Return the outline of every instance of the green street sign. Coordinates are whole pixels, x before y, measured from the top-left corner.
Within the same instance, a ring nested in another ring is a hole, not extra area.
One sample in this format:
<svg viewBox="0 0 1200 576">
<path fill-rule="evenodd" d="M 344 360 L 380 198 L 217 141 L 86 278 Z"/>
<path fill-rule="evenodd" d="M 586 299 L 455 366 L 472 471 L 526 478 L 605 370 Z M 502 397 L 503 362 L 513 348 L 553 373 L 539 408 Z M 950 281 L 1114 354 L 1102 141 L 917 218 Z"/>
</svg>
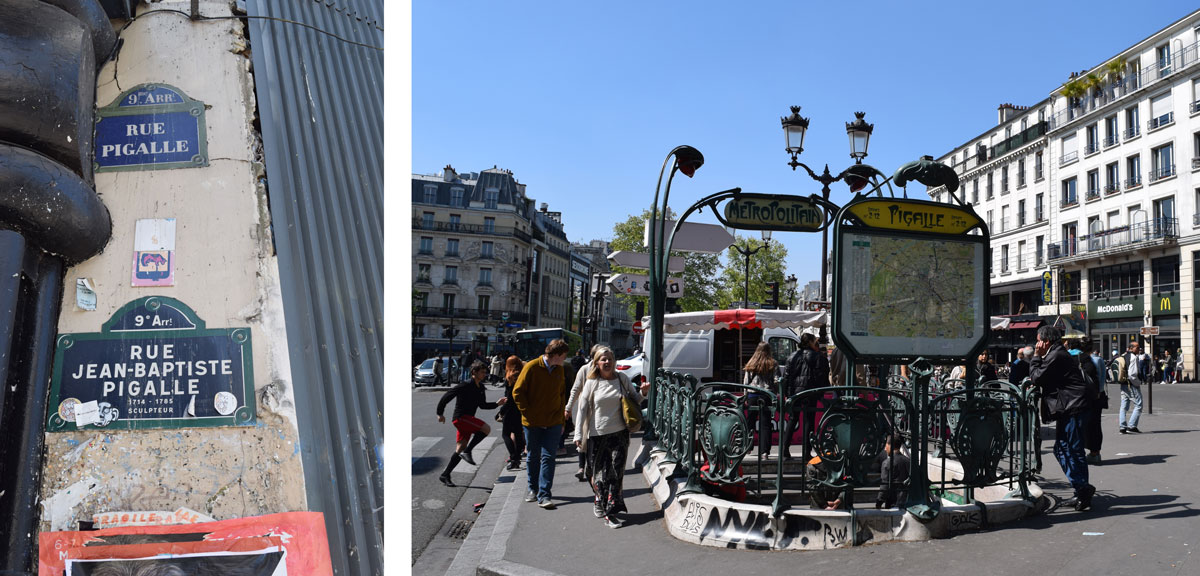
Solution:
<svg viewBox="0 0 1200 576">
<path fill-rule="evenodd" d="M 204 322 L 183 302 L 159 295 L 136 299 L 117 311 L 98 333 L 61 334 L 57 339 L 47 430 L 51 432 L 100 429 L 136 429 L 206 427 L 254 424 L 256 414 L 250 328 L 207 329 Z"/>
<path fill-rule="evenodd" d="M 763 194 L 741 194 L 731 199 L 724 207 L 724 219 L 732 226 L 739 229 L 756 230 L 800 231 L 818 231 L 824 228 L 826 218 L 824 210 L 809 200 L 796 196 L 767 195 Z"/>
</svg>

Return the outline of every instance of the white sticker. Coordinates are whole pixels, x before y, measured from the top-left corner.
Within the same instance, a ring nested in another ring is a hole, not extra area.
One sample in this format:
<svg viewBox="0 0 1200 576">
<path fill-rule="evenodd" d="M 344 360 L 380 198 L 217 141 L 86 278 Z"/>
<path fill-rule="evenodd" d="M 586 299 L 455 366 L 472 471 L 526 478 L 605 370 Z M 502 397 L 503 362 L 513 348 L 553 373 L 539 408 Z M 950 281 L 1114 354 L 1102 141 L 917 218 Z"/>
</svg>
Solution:
<svg viewBox="0 0 1200 576">
<path fill-rule="evenodd" d="M 237 408 L 237 400 L 235 395 L 226 391 L 222 391 L 215 394 L 214 405 L 217 412 L 223 416 L 227 416 L 233 413 Z"/>
<path fill-rule="evenodd" d="M 97 298 L 89 279 L 83 278 L 78 278 L 76 285 L 76 306 L 82 310 L 95 311 L 97 303 Z"/>
<path fill-rule="evenodd" d="M 173 217 L 166 219 L 138 219 L 135 224 L 135 234 L 134 251 L 175 251 L 176 221 Z"/>
<path fill-rule="evenodd" d="M 94 425 L 100 423 L 100 418 L 98 401 L 94 400 L 92 401 L 79 403 L 75 405 L 74 413 L 76 426 L 80 428 L 86 425 Z"/>
</svg>

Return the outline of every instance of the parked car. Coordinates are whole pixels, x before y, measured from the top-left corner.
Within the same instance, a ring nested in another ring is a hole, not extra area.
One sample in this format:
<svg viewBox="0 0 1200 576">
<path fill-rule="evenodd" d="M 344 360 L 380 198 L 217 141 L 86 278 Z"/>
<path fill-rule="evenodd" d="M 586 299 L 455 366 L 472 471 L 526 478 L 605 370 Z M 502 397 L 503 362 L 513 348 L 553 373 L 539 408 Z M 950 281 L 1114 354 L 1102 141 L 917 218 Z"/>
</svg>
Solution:
<svg viewBox="0 0 1200 576">
<path fill-rule="evenodd" d="M 414 386 L 430 386 L 435 384 L 435 380 L 433 372 L 433 368 L 434 358 L 428 358 L 414 369 Z M 456 382 L 459 371 L 458 363 L 455 359 L 448 357 L 442 357 L 442 380 L 444 384 L 451 385 Z"/>
<path fill-rule="evenodd" d="M 625 374 L 635 384 L 642 382 L 643 376 L 645 357 L 644 353 L 640 352 L 630 357 L 617 361 L 615 368 L 620 372 Z"/>
</svg>

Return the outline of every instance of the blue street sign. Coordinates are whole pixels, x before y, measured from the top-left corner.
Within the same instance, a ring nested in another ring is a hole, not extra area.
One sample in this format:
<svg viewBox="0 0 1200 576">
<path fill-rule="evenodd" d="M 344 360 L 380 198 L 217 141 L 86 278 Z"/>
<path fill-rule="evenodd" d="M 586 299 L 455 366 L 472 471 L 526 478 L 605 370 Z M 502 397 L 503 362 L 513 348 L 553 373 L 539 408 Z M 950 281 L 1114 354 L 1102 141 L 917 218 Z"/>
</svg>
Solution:
<svg viewBox="0 0 1200 576">
<path fill-rule="evenodd" d="M 144 84 L 125 92 L 112 104 L 97 111 L 94 147 L 94 167 L 97 172 L 124 170 L 140 170 L 199 167 L 208 165 L 204 103 L 189 98 L 179 90 L 165 85 Z"/>
</svg>

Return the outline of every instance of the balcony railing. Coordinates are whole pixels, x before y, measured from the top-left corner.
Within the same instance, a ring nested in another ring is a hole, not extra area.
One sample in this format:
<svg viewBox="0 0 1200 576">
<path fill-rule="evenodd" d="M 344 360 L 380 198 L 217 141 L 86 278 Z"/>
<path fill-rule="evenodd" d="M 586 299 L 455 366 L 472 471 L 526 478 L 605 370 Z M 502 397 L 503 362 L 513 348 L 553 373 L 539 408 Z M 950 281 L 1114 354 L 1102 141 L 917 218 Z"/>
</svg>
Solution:
<svg viewBox="0 0 1200 576">
<path fill-rule="evenodd" d="M 433 250 L 430 248 L 420 248 L 417 252 L 418 255 L 431 256 L 433 255 Z"/>
<path fill-rule="evenodd" d="M 1200 157 L 1196 157 L 1192 159 L 1191 166 L 1193 170 L 1195 170 L 1200 169 Z"/>
<path fill-rule="evenodd" d="M 1175 166 L 1173 164 L 1165 166 L 1160 166 L 1151 170 L 1148 175 L 1148 179 L 1152 183 L 1159 180 L 1170 177 L 1175 175 Z"/>
<path fill-rule="evenodd" d="M 1043 179 L 1044 176 L 1042 167 L 1040 166 L 1039 166 L 1035 168 L 1035 181 L 1039 181 Z"/>
<path fill-rule="evenodd" d="M 482 320 L 498 322 L 503 321 L 507 313 L 507 321 L 523 323 L 529 321 L 529 314 L 524 311 L 508 311 L 496 309 L 482 309 L 448 308 L 440 306 L 431 306 L 415 305 L 413 315 L 416 316 L 451 317 L 456 319 L 471 320 Z"/>
<path fill-rule="evenodd" d="M 1130 190 L 1141 186 L 1141 180 L 1140 176 L 1133 176 L 1125 180 L 1125 189 Z"/>
<path fill-rule="evenodd" d="M 1198 213 L 1193 215 L 1193 225 L 1196 226 L 1200 226 L 1200 213 Z"/>
<path fill-rule="evenodd" d="M 477 286 L 484 287 L 492 287 L 493 285 L 492 281 L 489 279 L 481 279 L 477 282 Z"/>
<path fill-rule="evenodd" d="M 1148 121 L 1148 130 L 1153 130 L 1163 126 L 1165 126 L 1174 122 L 1173 111 L 1154 118 L 1153 118 Z"/>
<path fill-rule="evenodd" d="M 1078 205 L 1078 198 L 1075 194 L 1071 194 L 1070 196 L 1062 198 L 1060 201 L 1060 208 L 1065 208 L 1074 206 Z"/>
<path fill-rule="evenodd" d="M 458 285 L 458 281 L 457 278 L 444 278 L 442 282 L 443 285 Z"/>
<path fill-rule="evenodd" d="M 428 230 L 444 232 L 452 232 L 462 234 L 476 234 L 497 236 L 514 237 L 529 243 L 530 237 L 528 233 L 514 227 L 498 227 L 493 225 L 440 222 L 428 223 L 419 218 L 413 218 L 413 230 Z"/>
<path fill-rule="evenodd" d="M 1076 239 L 1064 240 L 1049 244 L 1049 260 L 1063 259 L 1088 254 L 1123 248 L 1135 249 L 1140 245 L 1160 240 L 1178 238 L 1179 234 L 1178 218 L 1158 218 L 1125 226 L 1119 226 L 1090 235 L 1081 236 Z"/>
<path fill-rule="evenodd" d="M 1196 63 L 1200 54 L 1200 42 L 1190 44 L 1171 56 L 1173 60 L 1165 66 L 1156 65 L 1124 74 L 1120 81 L 1112 83 L 1098 91 L 1092 91 L 1088 96 L 1076 99 L 1068 104 L 1066 108 L 1051 116 L 1048 122 L 1051 131 L 1061 128 L 1074 120 L 1122 99 L 1145 87 L 1162 81 L 1173 73 L 1182 71 Z M 1132 134 L 1127 134 L 1126 139 L 1137 135 L 1135 130 Z M 1192 106 L 1200 105 L 1199 101 Z"/>
<path fill-rule="evenodd" d="M 1120 186 L 1116 183 L 1110 183 L 1105 185 L 1103 190 L 1104 194 L 1108 195 L 1115 194 L 1120 192 Z"/>
<path fill-rule="evenodd" d="M 422 284 L 430 284 L 432 283 L 430 275 L 417 275 L 414 280 L 415 283 Z"/>
<path fill-rule="evenodd" d="M 1060 166 L 1062 166 L 1078 160 L 1078 151 L 1074 151 L 1063 154 L 1060 158 Z"/>
<path fill-rule="evenodd" d="M 1099 151 L 1099 146 L 1097 142 L 1092 141 L 1085 144 L 1085 148 L 1084 151 L 1085 155 L 1089 155 L 1095 153 Z"/>
<path fill-rule="evenodd" d="M 1118 136 L 1116 133 L 1112 133 L 1107 135 L 1103 142 L 1103 147 L 1108 148 L 1117 145 L 1120 141 Z"/>
<path fill-rule="evenodd" d="M 1086 200 L 1089 201 L 1098 200 L 1101 196 L 1099 188 L 1093 188 L 1087 190 L 1086 195 Z"/>
<path fill-rule="evenodd" d="M 1200 99 L 1191 103 L 1189 107 L 1190 113 L 1194 114 L 1200 112 Z"/>
<path fill-rule="evenodd" d="M 1040 207 L 1035 212 L 1035 222 L 1038 223 L 1042 222 L 1046 219 L 1043 211 Z"/>
<path fill-rule="evenodd" d="M 1124 140 L 1129 140 L 1134 138 L 1140 135 L 1140 131 L 1138 127 L 1134 126 L 1127 129 L 1123 132 L 1123 136 Z"/>
</svg>

